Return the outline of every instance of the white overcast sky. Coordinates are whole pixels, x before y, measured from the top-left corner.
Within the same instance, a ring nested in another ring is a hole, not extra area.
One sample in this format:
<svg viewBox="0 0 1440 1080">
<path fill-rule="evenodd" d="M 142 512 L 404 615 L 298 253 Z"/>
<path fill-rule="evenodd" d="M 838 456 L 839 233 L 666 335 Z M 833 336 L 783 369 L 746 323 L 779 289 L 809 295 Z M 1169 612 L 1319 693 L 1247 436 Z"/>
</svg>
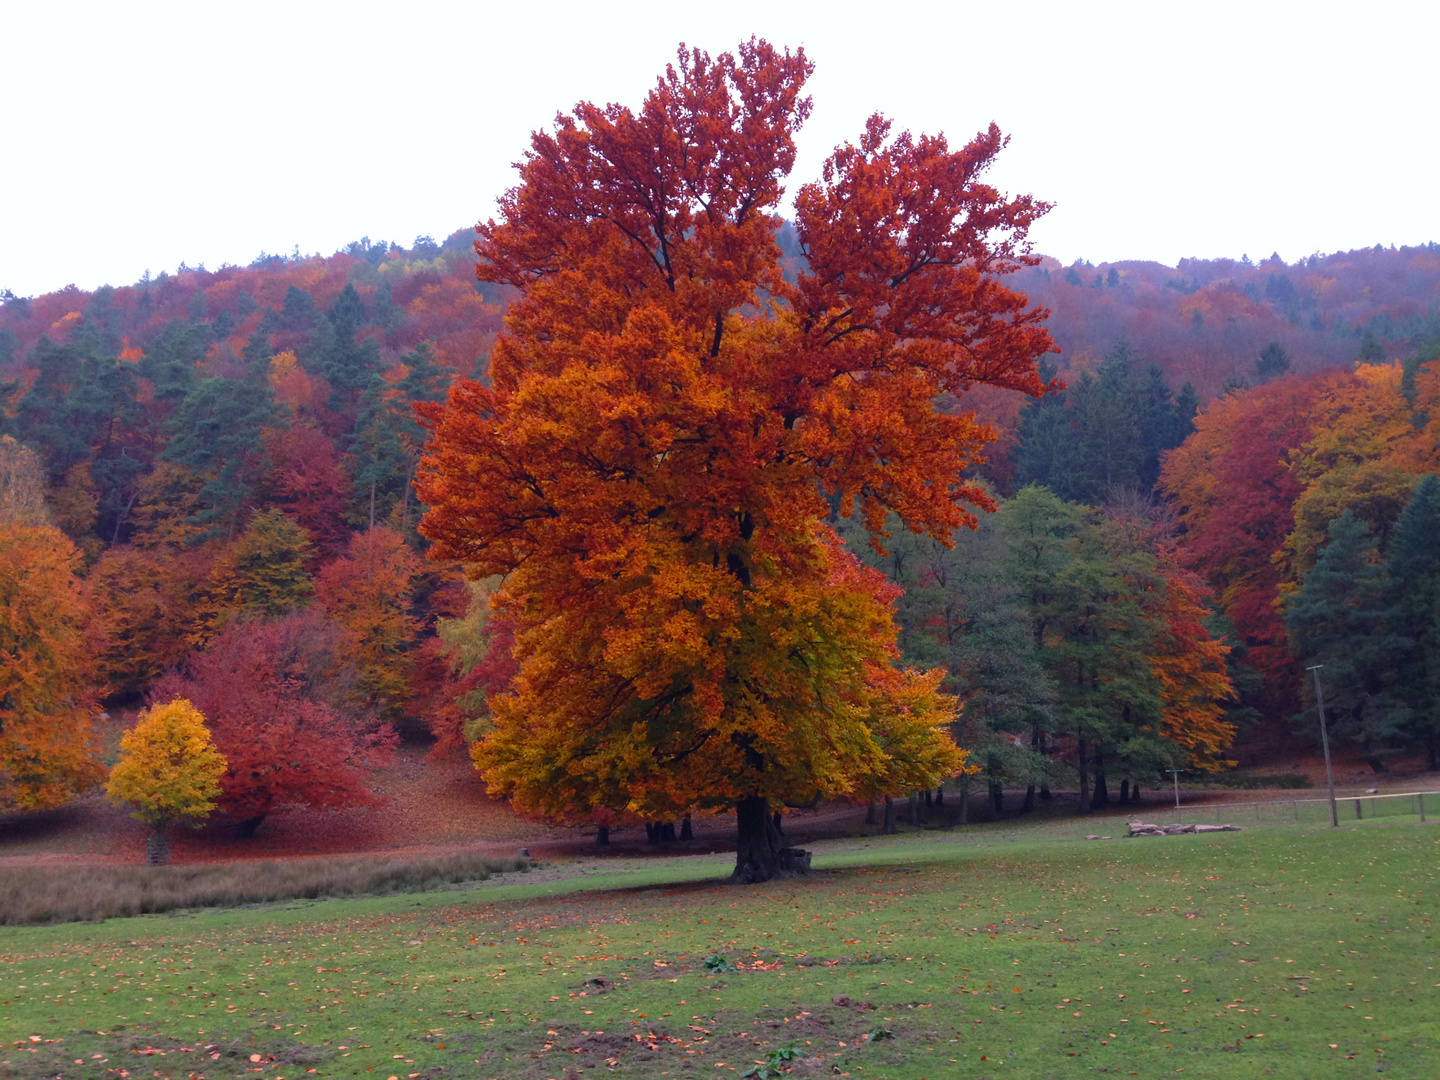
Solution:
<svg viewBox="0 0 1440 1080">
<path fill-rule="evenodd" d="M 944 131 L 955 145 L 994 119 L 1013 139 L 993 174 L 1000 186 L 1057 203 L 1033 233 L 1039 249 L 1066 261 L 1282 254 L 1289 261 L 1312 252 L 1440 240 L 1440 93 L 1433 52 L 1440 35 L 1440 2 L 1322 2 L 976 3 L 828 2 L 498 3 L 189 0 L 184 3 L 0 1 L 0 285 L 26 296 L 67 285 L 130 284 L 145 270 L 249 262 L 259 251 L 328 253 L 363 234 L 408 243 L 418 234 L 444 235 L 489 214 L 531 132 L 580 99 L 637 103 L 682 41 L 719 53 L 752 34 L 805 49 L 818 66 L 810 85 L 815 104 L 790 188 L 813 177 L 833 144 L 856 135 L 877 108 L 912 130 Z"/>
</svg>

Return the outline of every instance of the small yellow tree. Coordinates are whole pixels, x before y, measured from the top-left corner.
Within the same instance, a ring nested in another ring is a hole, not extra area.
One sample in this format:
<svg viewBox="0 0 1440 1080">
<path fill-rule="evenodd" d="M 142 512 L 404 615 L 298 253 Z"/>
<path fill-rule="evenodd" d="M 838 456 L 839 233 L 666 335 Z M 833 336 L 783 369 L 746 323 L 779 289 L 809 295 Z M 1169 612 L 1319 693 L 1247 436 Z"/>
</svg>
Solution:
<svg viewBox="0 0 1440 1080">
<path fill-rule="evenodd" d="M 179 823 L 196 826 L 214 810 L 220 791 L 219 781 L 227 769 L 227 761 L 215 747 L 202 715 L 188 700 L 178 699 L 143 712 L 136 726 L 121 738 L 121 757 L 111 772 L 107 793 L 113 803 L 133 806 L 132 815 L 155 830 L 147 843 L 147 863 L 169 862 L 169 829 Z"/>
</svg>

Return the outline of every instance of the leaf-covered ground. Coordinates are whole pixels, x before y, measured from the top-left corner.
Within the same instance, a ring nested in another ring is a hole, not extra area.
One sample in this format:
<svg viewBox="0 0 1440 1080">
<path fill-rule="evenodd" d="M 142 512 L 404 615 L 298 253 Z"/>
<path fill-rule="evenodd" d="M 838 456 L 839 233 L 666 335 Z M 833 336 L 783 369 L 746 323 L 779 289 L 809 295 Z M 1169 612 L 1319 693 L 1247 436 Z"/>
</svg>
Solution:
<svg viewBox="0 0 1440 1080">
<path fill-rule="evenodd" d="M 720 883 L 725 858 L 649 864 L 618 889 L 603 875 L 446 893 L 0 931 L 0 1077 L 523 1077 L 739 1075 L 790 1043 L 802 1051 L 792 1075 L 875 1077 L 1072 1077 L 1105 1073 L 1142 1076 L 1433 1077 L 1440 1054 L 1440 976 L 1432 926 L 1440 836 L 1435 827 L 1347 828 L 1338 833 L 1279 830 L 1088 843 L 1047 841 L 978 848 L 920 836 L 821 848 L 817 877 L 746 888 Z M 736 970 L 706 967 L 718 953 Z"/>
</svg>

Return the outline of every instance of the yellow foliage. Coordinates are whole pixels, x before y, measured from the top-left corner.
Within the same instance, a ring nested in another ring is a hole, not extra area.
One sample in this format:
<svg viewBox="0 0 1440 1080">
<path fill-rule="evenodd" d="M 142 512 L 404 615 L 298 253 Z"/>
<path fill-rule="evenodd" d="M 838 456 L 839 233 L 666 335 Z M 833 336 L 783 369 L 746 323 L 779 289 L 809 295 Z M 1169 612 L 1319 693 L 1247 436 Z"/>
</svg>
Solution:
<svg viewBox="0 0 1440 1080">
<path fill-rule="evenodd" d="M 10 436 L 0 436 L 0 525 L 39 527 L 52 524 L 45 502 L 45 481 L 43 468 L 36 454 Z"/>
<path fill-rule="evenodd" d="M 180 822 L 196 826 L 214 810 L 220 791 L 220 781 L 229 763 L 215 747 L 202 715 L 188 700 L 178 699 L 143 712 L 137 725 L 121 738 L 122 757 L 112 770 L 106 792 L 113 803 L 133 806 L 132 815 L 159 832 Z"/>
</svg>

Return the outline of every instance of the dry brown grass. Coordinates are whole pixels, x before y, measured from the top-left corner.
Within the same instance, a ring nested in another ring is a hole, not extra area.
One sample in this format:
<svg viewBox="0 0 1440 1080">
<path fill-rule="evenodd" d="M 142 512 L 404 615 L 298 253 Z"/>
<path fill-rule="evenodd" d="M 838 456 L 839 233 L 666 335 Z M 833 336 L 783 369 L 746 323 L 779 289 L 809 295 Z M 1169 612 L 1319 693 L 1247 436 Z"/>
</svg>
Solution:
<svg viewBox="0 0 1440 1080">
<path fill-rule="evenodd" d="M 360 896 L 429 891 L 487 879 L 495 873 L 529 870 L 530 860 L 461 853 L 441 856 L 388 858 L 371 856 L 176 866 L 85 865 L 81 866 L 25 865 L 7 867 L 0 879 L 0 925 L 25 925 L 98 920 L 205 907 L 227 907 L 305 898 Z"/>
</svg>

